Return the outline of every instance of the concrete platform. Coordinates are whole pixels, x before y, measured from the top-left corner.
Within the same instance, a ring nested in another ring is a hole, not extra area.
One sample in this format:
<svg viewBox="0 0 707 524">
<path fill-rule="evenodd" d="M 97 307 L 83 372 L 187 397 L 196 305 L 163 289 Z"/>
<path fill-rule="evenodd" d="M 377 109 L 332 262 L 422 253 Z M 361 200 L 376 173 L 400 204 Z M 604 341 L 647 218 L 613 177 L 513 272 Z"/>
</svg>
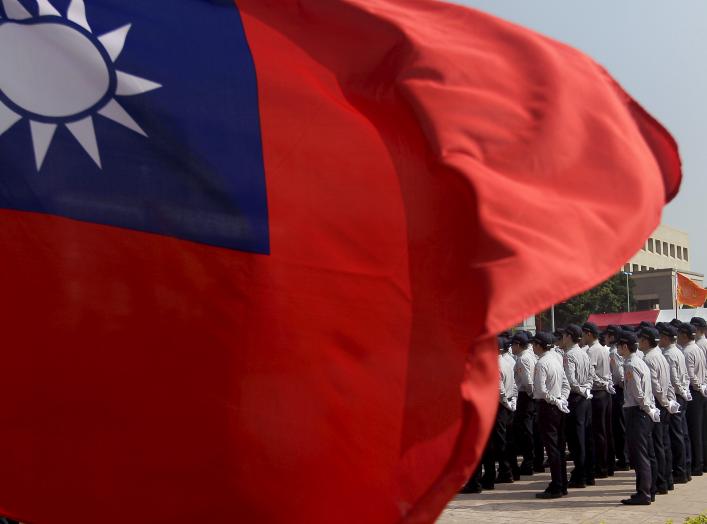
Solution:
<svg viewBox="0 0 707 524">
<path fill-rule="evenodd" d="M 525 477 L 515 483 L 497 485 L 495 490 L 479 494 L 457 495 L 438 520 L 438 524 L 486 523 L 499 524 L 618 524 L 622 523 L 641 524 L 664 524 L 671 518 L 675 524 L 681 524 L 685 517 L 697 515 L 707 510 L 707 475 L 695 478 L 689 484 L 676 486 L 668 495 L 658 495 L 655 503 L 648 506 L 623 506 L 619 501 L 635 491 L 635 477 L 633 472 L 619 472 L 612 478 L 597 480 L 597 485 L 581 489 L 570 490 L 568 496 L 552 500 L 534 499 L 535 493 L 544 490 L 549 482 L 549 473 Z"/>
</svg>

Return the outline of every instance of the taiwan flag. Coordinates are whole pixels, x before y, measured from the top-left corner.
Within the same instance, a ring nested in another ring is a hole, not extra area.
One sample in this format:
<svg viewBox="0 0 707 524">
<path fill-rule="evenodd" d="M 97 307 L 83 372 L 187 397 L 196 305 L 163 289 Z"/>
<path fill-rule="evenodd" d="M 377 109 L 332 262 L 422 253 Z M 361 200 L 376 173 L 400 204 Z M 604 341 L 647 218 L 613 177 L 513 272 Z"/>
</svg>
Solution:
<svg viewBox="0 0 707 524">
<path fill-rule="evenodd" d="M 608 277 L 640 248 L 680 185 L 680 161 L 674 141 L 600 66 L 574 49 L 483 13 L 433 0 L 0 0 L 0 365 L 4 386 L 0 401 L 0 514 L 34 524 L 202 523 L 431 523 L 478 463 L 498 405 L 495 333 Z"/>
</svg>

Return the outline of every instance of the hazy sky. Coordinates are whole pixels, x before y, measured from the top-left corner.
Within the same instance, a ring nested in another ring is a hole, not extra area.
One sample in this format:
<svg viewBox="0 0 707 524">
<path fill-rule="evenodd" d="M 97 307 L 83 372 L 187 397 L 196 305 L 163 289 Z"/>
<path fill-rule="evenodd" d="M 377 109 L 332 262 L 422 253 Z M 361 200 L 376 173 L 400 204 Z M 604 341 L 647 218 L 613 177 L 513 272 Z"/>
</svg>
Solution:
<svg viewBox="0 0 707 524">
<path fill-rule="evenodd" d="M 680 195 L 666 208 L 663 219 L 665 224 L 688 232 L 690 236 L 692 271 L 707 272 L 707 32 L 707 0 L 682 0 L 673 2 L 662 0 L 456 0 L 456 2 L 477 8 L 528 27 L 581 49 L 607 68 L 632 96 L 669 129 L 680 145 L 684 171 L 684 179 Z"/>
</svg>

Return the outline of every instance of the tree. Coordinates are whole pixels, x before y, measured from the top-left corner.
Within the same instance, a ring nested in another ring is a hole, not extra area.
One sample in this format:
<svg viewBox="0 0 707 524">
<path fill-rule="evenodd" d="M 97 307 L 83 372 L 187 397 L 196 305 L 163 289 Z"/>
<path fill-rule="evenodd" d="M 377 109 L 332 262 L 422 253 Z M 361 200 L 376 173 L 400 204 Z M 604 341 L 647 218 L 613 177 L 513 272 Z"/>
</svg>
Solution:
<svg viewBox="0 0 707 524">
<path fill-rule="evenodd" d="M 571 323 L 583 324 L 592 313 L 611 313 L 626 312 L 626 300 L 627 296 L 626 285 L 626 276 L 622 273 L 618 273 L 606 281 L 591 289 L 562 303 L 555 305 L 555 323 L 558 328 Z M 549 330 L 551 325 L 550 318 L 550 311 L 546 310 L 538 316 L 540 330 Z M 631 310 L 635 310 L 635 301 L 633 295 L 633 283 L 629 278 Z"/>
</svg>

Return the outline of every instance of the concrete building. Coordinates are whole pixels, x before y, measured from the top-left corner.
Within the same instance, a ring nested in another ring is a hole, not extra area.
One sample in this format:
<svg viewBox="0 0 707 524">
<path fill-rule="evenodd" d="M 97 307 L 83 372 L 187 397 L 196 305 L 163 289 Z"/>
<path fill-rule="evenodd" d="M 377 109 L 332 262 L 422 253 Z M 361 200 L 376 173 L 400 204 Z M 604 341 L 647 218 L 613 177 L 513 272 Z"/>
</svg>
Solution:
<svg viewBox="0 0 707 524">
<path fill-rule="evenodd" d="M 689 238 L 688 233 L 661 224 L 647 241 L 638 253 L 624 266 L 623 271 L 637 273 L 643 271 L 658 269 L 676 269 L 682 272 L 691 270 Z"/>
<path fill-rule="evenodd" d="M 628 262 L 623 266 L 623 271 L 631 274 L 631 279 L 635 285 L 633 290 L 637 311 L 653 309 L 670 309 L 674 307 L 675 287 L 675 272 L 677 271 L 689 277 L 704 288 L 704 274 L 691 271 L 689 237 L 687 233 L 661 224 L 647 240 L 639 252 Z"/>
</svg>

